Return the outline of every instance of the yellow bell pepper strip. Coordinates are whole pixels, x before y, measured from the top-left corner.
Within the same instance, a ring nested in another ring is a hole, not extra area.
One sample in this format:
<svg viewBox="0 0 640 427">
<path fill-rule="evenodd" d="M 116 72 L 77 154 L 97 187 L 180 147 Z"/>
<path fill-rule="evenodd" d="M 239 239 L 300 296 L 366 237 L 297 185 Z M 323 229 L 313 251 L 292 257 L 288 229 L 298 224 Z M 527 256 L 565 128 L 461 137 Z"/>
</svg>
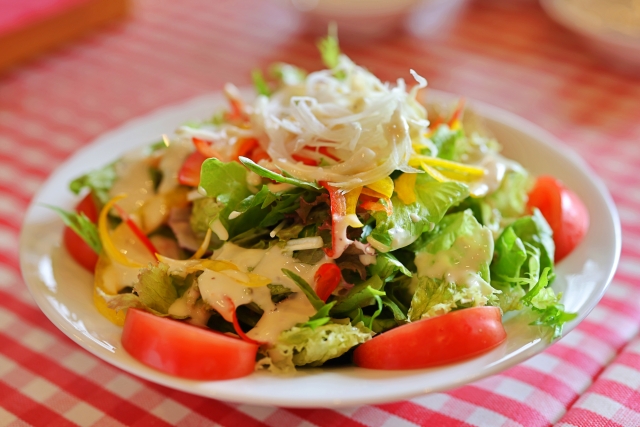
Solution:
<svg viewBox="0 0 640 427">
<path fill-rule="evenodd" d="M 195 259 L 199 259 L 205 254 L 208 249 L 210 242 L 212 234 L 212 232 L 211 228 L 208 228 L 203 242 L 196 252 L 194 253 L 190 259 L 194 260 Z"/>
<path fill-rule="evenodd" d="M 415 191 L 415 187 L 416 183 L 417 175 L 416 173 L 404 173 L 395 180 L 395 190 L 399 199 L 405 204 L 408 205 L 416 202 L 417 198 Z"/>
<path fill-rule="evenodd" d="M 141 264 L 131 260 L 124 255 L 121 251 L 117 249 L 111 238 L 108 225 L 108 214 L 117 202 L 127 197 L 127 194 L 121 194 L 116 196 L 106 203 L 100 213 L 98 221 L 98 229 L 100 238 L 105 252 L 111 260 L 127 267 L 140 268 L 145 267 Z"/>
<path fill-rule="evenodd" d="M 216 260 L 202 260 L 194 265 L 186 268 L 186 272 L 189 273 L 206 269 L 218 272 L 225 270 L 234 270 L 239 271 L 239 268 L 233 263 L 228 261 Z"/>
<path fill-rule="evenodd" d="M 357 187 L 345 194 L 346 204 L 346 213 L 347 215 L 356 213 L 356 209 L 358 200 L 363 189 L 363 187 Z"/>
<path fill-rule="evenodd" d="M 99 256 L 96 266 L 94 278 L 93 303 L 99 313 L 117 326 L 123 326 L 126 314 L 125 310 L 116 311 L 108 306 L 108 301 L 104 298 L 112 295 L 107 290 L 104 281 L 104 272 L 111 264 L 110 260 L 104 253 Z"/>
<path fill-rule="evenodd" d="M 126 223 L 129 228 L 136 236 L 140 241 L 149 251 L 154 257 L 158 252 L 158 251 L 153 244 L 145 234 L 124 210 L 116 204 L 114 204 L 114 207 L 120 216 L 122 220 Z"/>
<path fill-rule="evenodd" d="M 394 183 L 392 179 L 388 176 L 386 177 L 366 186 L 368 188 L 374 191 L 383 195 L 384 197 L 389 198 L 393 195 L 394 189 Z"/>
<path fill-rule="evenodd" d="M 420 165 L 424 171 L 439 182 L 447 182 L 451 181 L 451 180 L 442 174 L 436 169 L 423 162 L 422 161 Z"/>
<path fill-rule="evenodd" d="M 446 170 L 471 178 L 471 179 L 480 178 L 485 174 L 485 170 L 480 167 L 464 164 L 439 158 L 430 156 L 419 155 L 415 155 L 410 158 L 409 164 L 410 166 L 417 167 L 422 166 L 423 163 L 429 166 Z"/>
</svg>

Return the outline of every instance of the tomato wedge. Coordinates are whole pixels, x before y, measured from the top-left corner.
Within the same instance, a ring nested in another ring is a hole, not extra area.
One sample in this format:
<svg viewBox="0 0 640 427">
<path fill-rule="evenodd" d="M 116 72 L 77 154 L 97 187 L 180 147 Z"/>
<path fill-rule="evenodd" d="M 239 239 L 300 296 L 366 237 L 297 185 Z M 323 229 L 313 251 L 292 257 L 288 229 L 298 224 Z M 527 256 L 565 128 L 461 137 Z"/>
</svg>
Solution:
<svg viewBox="0 0 640 427">
<path fill-rule="evenodd" d="M 63 242 L 66 249 L 74 260 L 84 268 L 93 273 L 98 260 L 98 256 L 90 246 L 69 227 L 65 227 L 63 234 Z M 91 193 L 89 193 L 79 202 L 75 209 L 76 212 L 83 213 L 93 222 L 97 222 L 98 216 L 98 211 Z"/>
<path fill-rule="evenodd" d="M 363 368 L 386 370 L 402 370 L 426 368 L 464 360 L 488 351 L 496 347 L 506 340 L 506 333 L 501 321 L 501 313 L 499 308 L 486 306 L 468 308 L 455 311 L 443 315 L 406 324 L 381 334 L 357 347 L 354 352 L 354 363 Z"/>
<path fill-rule="evenodd" d="M 589 214 L 584 204 L 574 192 L 566 188 L 561 182 L 550 176 L 540 176 L 529 194 L 528 209 L 538 208 L 551 227 L 556 248 L 555 261 L 558 262 L 571 253 L 584 237 L 589 227 Z"/>
<path fill-rule="evenodd" d="M 166 373 L 186 378 L 201 380 L 221 380 L 237 378 L 251 374 L 254 370 L 257 351 L 259 346 L 216 332 L 171 319 L 160 317 L 141 310 L 128 308 L 122 335 L 122 344 L 126 351 L 135 358 L 147 365 Z"/>
</svg>

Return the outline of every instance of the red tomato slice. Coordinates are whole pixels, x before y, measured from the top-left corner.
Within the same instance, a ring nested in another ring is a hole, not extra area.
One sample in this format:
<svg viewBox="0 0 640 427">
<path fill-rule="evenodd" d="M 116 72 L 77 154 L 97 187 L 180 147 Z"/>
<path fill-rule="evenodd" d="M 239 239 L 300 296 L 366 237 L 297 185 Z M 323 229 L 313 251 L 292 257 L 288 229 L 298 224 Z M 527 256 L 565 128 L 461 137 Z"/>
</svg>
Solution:
<svg viewBox="0 0 640 427">
<path fill-rule="evenodd" d="M 63 233 L 63 242 L 66 249 L 74 260 L 90 272 L 94 272 L 98 260 L 98 256 L 89 245 L 70 228 L 66 226 Z M 75 209 L 77 213 L 84 213 L 93 223 L 97 222 L 98 212 L 91 192 L 78 203 Z"/>
<path fill-rule="evenodd" d="M 589 227 L 589 214 L 584 204 L 574 192 L 564 187 L 562 183 L 550 176 L 540 176 L 529 194 L 528 209 L 538 208 L 549 224 L 553 232 L 554 242 L 556 247 L 555 260 L 557 263 L 571 253 L 584 237 Z"/>
<path fill-rule="evenodd" d="M 208 158 L 198 151 L 195 151 L 187 157 L 178 174 L 178 180 L 180 184 L 193 187 L 198 187 L 200 180 L 200 175 L 202 164 Z"/>
<path fill-rule="evenodd" d="M 474 307 L 451 312 L 444 315 L 409 323 L 383 333 L 357 347 L 354 352 L 354 363 L 358 366 L 371 369 L 396 370 L 417 369 L 446 364 L 470 358 L 495 348 L 506 340 L 506 333 L 502 324 L 500 308 L 494 307 Z"/>
<path fill-rule="evenodd" d="M 220 333 L 195 326 L 179 321 L 153 315 L 144 311 L 130 308 L 127 312 L 122 334 L 122 343 L 125 350 L 135 358 L 147 365 L 166 373 L 186 378 L 201 380 L 222 380 L 242 377 L 251 374 L 254 370 L 258 346 Z"/>
</svg>

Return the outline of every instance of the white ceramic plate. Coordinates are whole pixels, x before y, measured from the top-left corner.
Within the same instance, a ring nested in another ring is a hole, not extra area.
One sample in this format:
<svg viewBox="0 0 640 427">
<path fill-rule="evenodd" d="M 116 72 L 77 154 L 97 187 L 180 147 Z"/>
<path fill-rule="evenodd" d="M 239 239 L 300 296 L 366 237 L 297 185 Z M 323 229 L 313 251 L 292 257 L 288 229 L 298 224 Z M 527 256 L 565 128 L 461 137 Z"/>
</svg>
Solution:
<svg viewBox="0 0 640 427">
<path fill-rule="evenodd" d="M 51 321 L 80 346 L 113 365 L 148 380 L 183 391 L 224 400 L 256 404 L 296 407 L 334 407 L 394 401 L 430 392 L 456 387 L 501 371 L 525 360 L 545 349 L 550 344 L 535 337 L 537 331 L 516 317 L 505 318 L 508 339 L 504 345 L 489 353 L 465 362 L 438 368 L 409 371 L 375 371 L 353 367 L 301 370 L 293 376 L 281 376 L 260 372 L 237 380 L 213 382 L 187 380 L 163 374 L 136 361 L 123 350 L 120 343 L 121 330 L 102 317 L 92 306 L 92 276 L 74 263 L 60 245 L 63 225 L 53 212 L 41 206 L 46 203 L 72 209 L 77 201 L 67 189 L 69 181 L 80 174 L 104 165 L 132 147 L 157 141 L 161 133 L 170 133 L 179 125 L 188 120 L 208 117 L 223 102 L 219 93 L 190 100 L 183 104 L 159 110 L 104 135 L 72 157 L 51 176 L 34 198 L 25 218 L 20 245 L 22 272 L 35 301 Z M 591 226 L 583 243 L 557 267 L 558 278 L 552 287 L 563 292 L 566 309 L 580 313 L 577 318 L 565 326 L 565 335 L 583 320 L 601 298 L 615 271 L 620 253 L 620 227 L 615 207 L 604 185 L 580 158 L 563 147 L 554 137 L 528 122 L 502 110 L 477 102 L 470 102 L 472 108 L 486 119 L 489 128 L 504 146 L 506 155 L 519 161 L 535 174 L 551 174 L 561 179 L 585 201 L 591 217 Z M 451 99 L 448 95 L 431 91 L 430 98 Z"/>
</svg>

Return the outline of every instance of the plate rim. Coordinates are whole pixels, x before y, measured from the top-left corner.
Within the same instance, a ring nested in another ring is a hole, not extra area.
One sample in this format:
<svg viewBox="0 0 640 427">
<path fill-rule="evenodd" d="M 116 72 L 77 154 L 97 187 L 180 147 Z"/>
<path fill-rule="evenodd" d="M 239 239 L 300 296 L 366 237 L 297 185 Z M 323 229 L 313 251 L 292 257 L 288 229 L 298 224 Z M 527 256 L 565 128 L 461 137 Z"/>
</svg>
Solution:
<svg viewBox="0 0 640 427">
<path fill-rule="evenodd" d="M 532 357 L 552 345 L 541 341 L 528 347 L 504 361 L 487 366 L 475 374 L 449 382 L 446 386 L 433 388 L 417 386 L 405 391 L 396 391 L 391 395 L 387 395 L 364 399 L 355 397 L 338 401 L 327 397 L 303 398 L 294 402 L 273 396 L 258 398 L 249 398 L 242 392 L 234 392 L 233 387 L 223 393 L 213 393 L 197 385 L 211 383 L 184 379 L 164 374 L 142 365 L 142 369 L 138 366 L 127 363 L 118 358 L 109 359 L 105 353 L 76 339 L 74 335 L 78 331 L 67 322 L 62 324 L 44 307 L 49 304 L 44 293 L 37 292 L 37 287 L 30 283 L 25 273 L 26 262 L 24 252 L 26 245 L 25 230 L 39 199 L 49 183 L 59 175 L 73 161 L 94 150 L 96 146 L 126 131 L 140 127 L 158 117 L 175 114 L 191 107 L 220 98 L 220 92 L 213 92 L 190 98 L 174 104 L 163 106 L 126 122 L 102 134 L 72 154 L 49 175 L 33 197 L 25 214 L 20 234 L 19 247 L 21 273 L 26 285 L 39 308 L 53 324 L 78 345 L 100 359 L 133 375 L 167 387 L 202 396 L 226 401 L 251 404 L 308 408 L 313 407 L 342 407 L 366 404 L 374 404 L 401 400 L 427 393 L 455 388 L 503 371 Z M 565 327 L 563 337 L 577 326 L 598 304 L 611 283 L 619 262 L 621 250 L 621 229 L 619 217 L 615 204 L 605 184 L 595 173 L 583 158 L 563 144 L 554 135 L 528 120 L 501 108 L 467 97 L 468 103 L 483 116 L 532 136 L 539 143 L 559 152 L 568 159 L 584 173 L 591 176 L 591 183 L 596 187 L 603 198 L 613 223 L 615 245 L 612 265 L 607 275 L 599 281 L 604 282 L 599 291 L 577 318 Z M 456 95 L 431 89 L 428 96 L 437 102 L 444 102 L 456 99 Z M 134 143 L 132 148 L 144 145 L 142 141 Z M 275 374 L 253 373 L 259 376 Z M 229 381 L 215 381 L 219 385 Z M 427 371 L 418 369 L 415 373 Z M 216 104 L 212 104 L 212 111 Z"/>
</svg>

